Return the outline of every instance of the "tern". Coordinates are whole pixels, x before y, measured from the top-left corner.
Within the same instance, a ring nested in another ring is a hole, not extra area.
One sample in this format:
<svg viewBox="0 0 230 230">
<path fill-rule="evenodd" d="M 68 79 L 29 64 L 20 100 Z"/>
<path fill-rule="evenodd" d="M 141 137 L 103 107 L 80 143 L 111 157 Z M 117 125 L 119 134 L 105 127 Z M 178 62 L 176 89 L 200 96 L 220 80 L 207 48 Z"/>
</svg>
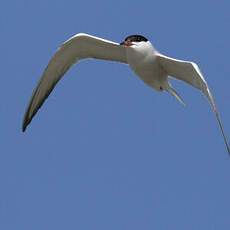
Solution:
<svg viewBox="0 0 230 230">
<path fill-rule="evenodd" d="M 215 114 L 229 154 L 230 154 L 230 149 L 216 105 L 207 83 L 202 74 L 197 64 L 193 62 L 175 59 L 164 55 L 157 51 L 148 39 L 141 35 L 131 35 L 125 38 L 124 42 L 118 43 L 83 33 L 78 33 L 70 38 L 61 45 L 49 62 L 39 82 L 32 95 L 23 120 L 22 131 L 24 132 L 35 115 L 55 86 L 72 65 L 83 59 L 91 58 L 118 62 L 128 64 L 138 77 L 151 87 L 157 91 L 164 91 L 168 92 L 176 98 L 180 102 L 184 104 L 183 100 L 169 82 L 170 78 L 178 79 L 183 81 L 200 90 L 208 99 Z"/>
</svg>

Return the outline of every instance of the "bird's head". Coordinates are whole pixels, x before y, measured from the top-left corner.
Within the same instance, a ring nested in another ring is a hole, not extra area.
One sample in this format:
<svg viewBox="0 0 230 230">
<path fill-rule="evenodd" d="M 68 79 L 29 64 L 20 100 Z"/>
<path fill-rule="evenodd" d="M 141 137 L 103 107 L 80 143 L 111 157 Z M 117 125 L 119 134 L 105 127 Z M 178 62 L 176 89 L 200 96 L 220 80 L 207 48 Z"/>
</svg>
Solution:
<svg viewBox="0 0 230 230">
<path fill-rule="evenodd" d="M 127 37 L 126 37 L 124 41 L 119 44 L 122 45 L 126 47 L 131 47 L 135 45 L 137 45 L 148 42 L 148 39 L 141 35 L 131 35 Z"/>
</svg>

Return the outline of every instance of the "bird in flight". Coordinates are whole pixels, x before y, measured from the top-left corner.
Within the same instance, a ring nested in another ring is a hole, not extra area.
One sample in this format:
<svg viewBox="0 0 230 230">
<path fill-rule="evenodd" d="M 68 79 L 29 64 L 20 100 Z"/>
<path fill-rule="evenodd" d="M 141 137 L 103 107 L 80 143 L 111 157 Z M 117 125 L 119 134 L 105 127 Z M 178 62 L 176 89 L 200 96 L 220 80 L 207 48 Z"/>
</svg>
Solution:
<svg viewBox="0 0 230 230">
<path fill-rule="evenodd" d="M 170 77 L 181 80 L 200 90 L 204 94 L 206 95 L 215 114 L 229 154 L 230 154 L 230 149 L 216 105 L 207 83 L 204 78 L 198 66 L 193 62 L 175 59 L 162 54 L 156 50 L 148 39 L 141 35 L 131 35 L 125 38 L 125 40 L 119 44 L 108 40 L 83 33 L 79 33 L 70 38 L 61 45 L 49 62 L 39 82 L 32 95 L 24 117 L 22 128 L 23 132 L 25 131 L 28 125 L 51 92 L 57 83 L 74 63 L 75 64 L 83 59 L 91 58 L 118 62 L 128 64 L 138 77 L 151 87 L 157 91 L 167 91 L 172 95 L 180 102 L 184 104 L 183 100 L 169 82 Z"/>
</svg>

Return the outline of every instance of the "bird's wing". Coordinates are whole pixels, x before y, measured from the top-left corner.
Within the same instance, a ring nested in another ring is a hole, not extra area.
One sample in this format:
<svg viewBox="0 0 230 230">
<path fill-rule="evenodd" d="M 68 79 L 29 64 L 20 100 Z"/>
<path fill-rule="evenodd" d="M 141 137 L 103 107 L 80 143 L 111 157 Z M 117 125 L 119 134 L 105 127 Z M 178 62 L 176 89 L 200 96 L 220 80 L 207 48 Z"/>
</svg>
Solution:
<svg viewBox="0 0 230 230">
<path fill-rule="evenodd" d="M 159 53 L 157 53 L 157 61 L 158 59 L 161 66 L 162 66 L 167 73 L 169 75 L 177 79 L 184 81 L 189 84 L 202 91 L 207 97 L 215 114 L 222 133 L 229 155 L 230 153 L 230 149 L 223 127 L 218 110 L 217 109 L 214 99 L 211 93 L 207 83 L 204 78 L 199 68 L 196 63 L 180 60 L 174 59 L 166 56 Z"/>
<path fill-rule="evenodd" d="M 38 110 L 42 105 L 53 89 L 57 83 L 70 67 L 80 59 L 91 58 L 127 63 L 126 59 L 125 48 L 124 46 L 121 46 L 117 43 L 107 40 L 86 34 L 80 33 L 72 37 L 65 42 L 64 42 L 51 59 L 48 64 L 37 86 L 34 91 L 25 114 L 23 122 L 22 130 L 24 131 Z"/>
</svg>

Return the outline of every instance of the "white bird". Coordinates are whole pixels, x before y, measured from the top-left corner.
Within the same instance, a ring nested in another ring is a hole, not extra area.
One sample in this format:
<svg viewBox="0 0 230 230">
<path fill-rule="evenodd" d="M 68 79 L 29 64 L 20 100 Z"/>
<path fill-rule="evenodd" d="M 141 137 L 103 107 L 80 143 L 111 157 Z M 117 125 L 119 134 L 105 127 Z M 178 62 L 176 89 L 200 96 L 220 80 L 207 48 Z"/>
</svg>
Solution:
<svg viewBox="0 0 230 230">
<path fill-rule="evenodd" d="M 183 81 L 202 91 L 207 97 L 216 116 L 219 125 L 229 154 L 230 154 L 230 148 L 225 134 L 223 128 L 218 111 L 215 104 L 214 99 L 204 78 L 196 63 L 187 61 L 179 60 L 165 56 L 158 52 L 148 40 L 148 39 L 141 35 L 133 35 L 126 37 L 124 41 L 119 44 L 114 42 L 79 32 L 61 45 L 48 64 L 35 90 L 34 91 L 25 114 L 22 129 L 24 132 L 30 122 L 51 92 L 57 83 L 72 65 L 83 59 L 90 58 L 121 62 L 129 65 L 132 70 L 149 86 L 158 91 L 166 91 L 173 95 L 184 105 L 184 102 L 176 91 L 172 87 L 169 82 L 169 76 Z"/>
</svg>

